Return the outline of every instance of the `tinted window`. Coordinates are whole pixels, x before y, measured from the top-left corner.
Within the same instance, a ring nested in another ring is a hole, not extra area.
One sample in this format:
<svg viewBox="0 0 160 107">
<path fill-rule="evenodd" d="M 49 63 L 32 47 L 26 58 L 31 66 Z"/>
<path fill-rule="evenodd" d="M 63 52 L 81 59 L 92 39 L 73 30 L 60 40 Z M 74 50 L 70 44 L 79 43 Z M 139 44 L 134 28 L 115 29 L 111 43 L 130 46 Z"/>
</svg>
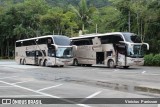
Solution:
<svg viewBox="0 0 160 107">
<path fill-rule="evenodd" d="M 139 36 L 131 36 L 131 40 L 135 43 L 141 43 L 141 40 Z"/>
<path fill-rule="evenodd" d="M 124 37 L 127 42 L 136 43 L 141 43 L 141 41 L 140 36 L 138 36 L 132 33 L 123 33 Z"/>
<path fill-rule="evenodd" d="M 76 40 L 72 40 L 72 45 L 80 46 L 81 45 L 93 45 L 92 38 L 88 38 L 86 39 Z"/>
<path fill-rule="evenodd" d="M 108 36 L 103 36 L 99 37 L 101 41 L 101 44 L 116 43 L 119 43 L 119 41 L 124 41 L 122 37 L 120 36 L 122 35 L 106 35 Z"/>
<path fill-rule="evenodd" d="M 35 56 L 35 51 L 26 51 L 26 55 L 27 57 L 31 57 Z"/>
<path fill-rule="evenodd" d="M 16 47 L 21 47 L 21 42 L 16 42 Z"/>
<path fill-rule="evenodd" d="M 112 38 L 112 43 L 119 43 L 119 41 L 124 41 L 121 36 L 122 35 L 113 35 Z"/>
<path fill-rule="evenodd" d="M 65 36 L 54 36 L 53 39 L 54 37 L 54 41 L 56 45 L 58 45 L 69 46 L 70 44 L 71 43 L 69 38 Z"/>
<path fill-rule="evenodd" d="M 38 56 L 44 56 L 42 55 L 46 56 L 46 54 L 45 50 L 39 51 L 41 50 L 36 50 L 36 52 L 38 52 Z M 43 51 L 43 55 L 42 53 Z M 37 53 L 35 54 L 37 55 Z"/>
<path fill-rule="evenodd" d="M 73 45 L 79 46 L 82 45 L 81 41 L 75 40 L 73 40 L 72 42 L 72 46 Z"/>
<path fill-rule="evenodd" d="M 46 44 L 46 39 L 45 38 L 42 38 L 38 39 L 38 44 Z"/>
<path fill-rule="evenodd" d="M 35 52 L 37 51 L 26 51 L 26 56 L 29 57 L 33 57 L 37 54 Z M 42 51 L 37 50 L 38 54 L 38 56 L 42 56 L 42 52 L 43 52 L 44 56 L 46 56 L 45 50 L 41 50 L 43 51 L 41 52 Z"/>
<path fill-rule="evenodd" d="M 29 44 L 29 42 L 27 41 L 23 41 L 23 46 L 28 46 Z"/>
<path fill-rule="evenodd" d="M 49 38 L 39 38 L 37 43 L 40 44 L 47 44 L 48 43 L 53 44 L 53 41 L 51 37 L 47 37 Z"/>
<path fill-rule="evenodd" d="M 35 42 L 35 40 L 26 40 L 28 41 L 23 41 L 23 46 L 28 46 L 37 44 Z"/>
<path fill-rule="evenodd" d="M 101 41 L 101 45 L 102 44 L 112 43 L 112 40 L 111 35 L 107 35 L 109 36 L 103 36 L 99 37 Z"/>
</svg>

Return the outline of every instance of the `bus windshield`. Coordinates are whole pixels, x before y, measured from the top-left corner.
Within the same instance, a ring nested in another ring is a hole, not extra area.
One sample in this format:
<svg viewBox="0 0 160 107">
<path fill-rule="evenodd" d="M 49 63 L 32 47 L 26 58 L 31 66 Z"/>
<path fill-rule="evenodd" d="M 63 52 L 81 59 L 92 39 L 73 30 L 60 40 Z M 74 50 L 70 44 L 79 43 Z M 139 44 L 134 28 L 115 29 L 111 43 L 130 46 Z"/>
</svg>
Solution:
<svg viewBox="0 0 160 107">
<path fill-rule="evenodd" d="M 144 57 L 145 52 L 146 48 L 142 45 L 133 45 L 133 47 L 128 48 L 127 51 L 127 55 L 134 58 L 140 58 Z"/>
<path fill-rule="evenodd" d="M 64 36 L 54 36 L 53 38 L 56 45 L 66 46 L 70 46 L 70 39 L 68 37 Z"/>
<path fill-rule="evenodd" d="M 124 37 L 126 41 L 126 42 L 137 43 L 141 43 L 141 41 L 140 36 L 135 35 L 137 34 L 129 33 L 123 33 Z"/>
<path fill-rule="evenodd" d="M 72 52 L 72 47 L 58 47 L 57 51 L 56 52 L 56 57 L 61 58 L 72 58 L 73 57 Z"/>
</svg>

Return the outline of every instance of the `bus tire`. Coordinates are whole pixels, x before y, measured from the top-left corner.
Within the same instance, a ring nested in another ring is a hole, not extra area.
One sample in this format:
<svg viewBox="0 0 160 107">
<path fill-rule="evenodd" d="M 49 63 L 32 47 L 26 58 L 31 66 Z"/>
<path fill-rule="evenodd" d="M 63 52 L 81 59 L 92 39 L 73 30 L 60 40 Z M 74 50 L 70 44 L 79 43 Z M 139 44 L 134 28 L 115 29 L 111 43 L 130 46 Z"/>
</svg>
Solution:
<svg viewBox="0 0 160 107">
<path fill-rule="evenodd" d="M 47 66 L 47 60 L 45 58 L 43 65 L 43 66 Z"/>
<path fill-rule="evenodd" d="M 91 67 L 93 65 L 91 64 L 86 64 L 87 67 Z"/>
<path fill-rule="evenodd" d="M 60 67 L 64 67 L 64 65 L 60 65 Z"/>
<path fill-rule="evenodd" d="M 124 69 L 128 69 L 130 67 L 128 66 L 123 66 Z"/>
<path fill-rule="evenodd" d="M 77 59 L 74 59 L 73 65 L 76 66 L 80 65 L 79 64 Z"/>
<path fill-rule="evenodd" d="M 21 58 L 19 64 L 22 65 L 23 63 L 22 64 L 22 60 Z"/>
<path fill-rule="evenodd" d="M 111 58 L 108 62 L 108 67 L 111 68 L 115 68 L 114 62 Z"/>
<path fill-rule="evenodd" d="M 26 61 L 27 60 L 23 59 L 23 65 L 26 65 Z"/>
</svg>

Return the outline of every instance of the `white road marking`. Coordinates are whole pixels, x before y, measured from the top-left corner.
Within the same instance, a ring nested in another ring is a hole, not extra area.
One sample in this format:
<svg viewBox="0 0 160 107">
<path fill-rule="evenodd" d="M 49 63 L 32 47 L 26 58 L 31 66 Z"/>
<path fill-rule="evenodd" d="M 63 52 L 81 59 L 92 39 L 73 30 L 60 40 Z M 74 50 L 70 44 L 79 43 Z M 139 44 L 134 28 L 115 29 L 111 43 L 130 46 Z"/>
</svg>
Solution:
<svg viewBox="0 0 160 107">
<path fill-rule="evenodd" d="M 14 84 L 3 81 L 0 81 L 2 83 L 16 87 L 26 90 L 36 93 L 47 96 L 54 98 L 61 98 L 56 96 L 55 96 L 41 92 L 38 92 L 29 88 L 21 86 Z"/>
<path fill-rule="evenodd" d="M 49 89 L 61 86 L 62 85 L 64 84 L 60 84 L 53 86 L 44 88 L 37 90 L 37 92 Z"/>
<path fill-rule="evenodd" d="M 101 93 L 103 91 L 98 91 L 92 94 L 87 97 L 85 97 L 87 98 L 80 101 L 81 103 L 82 101 L 82 103 L 88 100 L 86 99 L 88 98 L 92 98 Z"/>
<path fill-rule="evenodd" d="M 10 77 L 6 77 L 0 78 L 1 79 L 3 79 L 14 78 L 18 76 L 12 76 Z"/>
<path fill-rule="evenodd" d="M 76 104 L 76 105 L 84 107 L 92 107 L 84 104 L 83 104 Z"/>
<path fill-rule="evenodd" d="M 114 69 L 114 72 L 119 71 L 119 69 Z"/>
<path fill-rule="evenodd" d="M 95 71 L 93 70 L 99 70 L 96 68 L 92 69 L 88 70 L 90 71 L 91 70 Z"/>
<path fill-rule="evenodd" d="M 16 87 L 26 90 L 39 94 L 53 98 L 60 98 L 60 97 L 52 95 L 45 93 L 37 91 L 34 90 L 26 87 L 21 86 L 14 84 L 3 81 L 0 81 L 2 83 Z M 75 104 L 82 107 L 90 107 L 90 106 L 83 104 Z M 74 104 L 75 102 L 63 99 L 64 101 L 69 102 Z"/>
<path fill-rule="evenodd" d="M 96 92 L 91 95 L 85 98 L 92 98 L 101 93 L 103 91 L 100 91 Z"/>
<path fill-rule="evenodd" d="M 14 83 L 11 84 L 18 84 L 28 82 L 33 81 L 31 80 L 27 81 L 23 81 Z"/>
<path fill-rule="evenodd" d="M 142 74 L 146 73 L 146 71 L 143 71 Z"/>
<path fill-rule="evenodd" d="M 160 104 L 158 104 L 158 107 L 160 107 Z"/>
<path fill-rule="evenodd" d="M 149 75 L 160 76 L 160 74 L 146 74 L 144 75 Z"/>
</svg>

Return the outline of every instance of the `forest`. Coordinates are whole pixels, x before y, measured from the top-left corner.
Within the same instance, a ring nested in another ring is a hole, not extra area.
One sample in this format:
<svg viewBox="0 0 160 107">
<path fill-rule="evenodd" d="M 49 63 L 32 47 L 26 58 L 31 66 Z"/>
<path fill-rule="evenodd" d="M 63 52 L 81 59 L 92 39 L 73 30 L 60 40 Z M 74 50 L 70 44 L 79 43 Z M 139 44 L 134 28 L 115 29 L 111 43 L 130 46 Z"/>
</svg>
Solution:
<svg viewBox="0 0 160 107">
<path fill-rule="evenodd" d="M 80 30 L 85 34 L 92 33 L 96 33 L 96 27 L 98 33 L 117 32 L 132 32 L 138 34 L 143 42 L 149 43 L 150 47 L 149 53 L 156 54 L 160 53 L 160 0 L 0 0 L 0 57 L 8 58 L 13 56 L 14 50 L 15 41 L 21 39 L 34 37 L 51 34 L 56 34 L 65 35 L 69 37 L 78 36 Z"/>
</svg>

